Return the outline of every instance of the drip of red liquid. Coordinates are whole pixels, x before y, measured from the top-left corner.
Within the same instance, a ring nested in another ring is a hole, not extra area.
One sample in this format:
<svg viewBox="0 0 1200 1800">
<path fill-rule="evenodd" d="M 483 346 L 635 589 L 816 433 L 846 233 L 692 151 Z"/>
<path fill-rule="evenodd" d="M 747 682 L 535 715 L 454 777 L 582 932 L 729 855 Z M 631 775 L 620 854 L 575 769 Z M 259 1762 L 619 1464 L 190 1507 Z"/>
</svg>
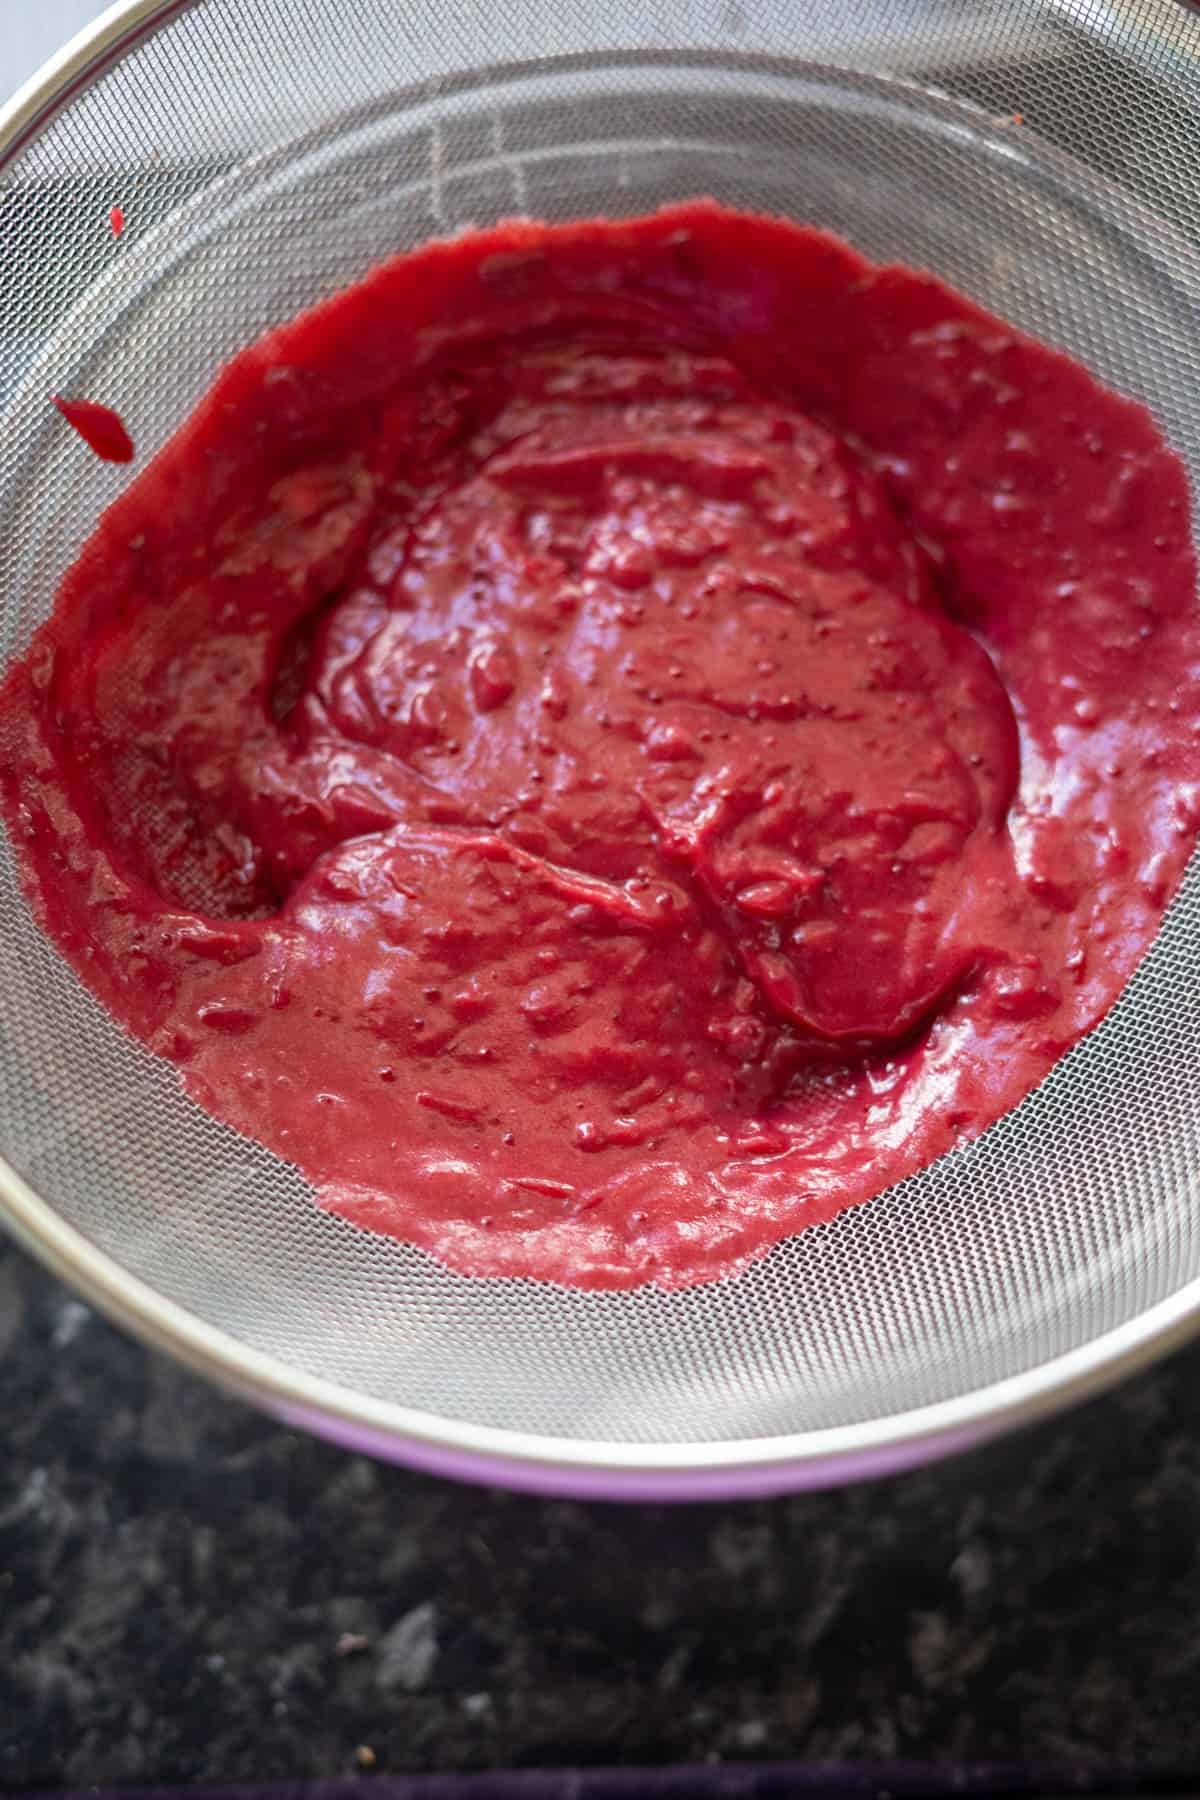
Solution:
<svg viewBox="0 0 1200 1800">
<path fill-rule="evenodd" d="M 103 460 L 118 463 L 129 463 L 134 457 L 134 445 L 124 423 L 117 412 L 104 404 L 83 399 L 53 395 L 51 399 L 62 415 L 97 455 Z"/>
<path fill-rule="evenodd" d="M 123 209 L 119 204 L 115 204 L 109 209 L 108 221 L 114 237 L 120 237 L 125 227 L 125 217 Z"/>
</svg>

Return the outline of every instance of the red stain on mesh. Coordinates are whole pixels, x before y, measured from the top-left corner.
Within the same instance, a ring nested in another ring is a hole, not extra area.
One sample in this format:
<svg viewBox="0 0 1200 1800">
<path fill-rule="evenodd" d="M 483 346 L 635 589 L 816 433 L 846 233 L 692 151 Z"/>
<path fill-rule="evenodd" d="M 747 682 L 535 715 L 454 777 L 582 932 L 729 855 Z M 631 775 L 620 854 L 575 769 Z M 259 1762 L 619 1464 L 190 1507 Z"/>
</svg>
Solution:
<svg viewBox="0 0 1200 1800">
<path fill-rule="evenodd" d="M 120 237 L 125 228 L 125 216 L 122 208 L 119 204 L 115 204 L 109 210 L 108 219 L 109 225 L 114 237 Z"/>
<path fill-rule="evenodd" d="M 134 458 L 134 444 L 118 412 L 102 404 L 84 399 L 52 395 L 52 401 L 61 414 L 96 454 L 105 461 L 127 464 Z"/>
</svg>

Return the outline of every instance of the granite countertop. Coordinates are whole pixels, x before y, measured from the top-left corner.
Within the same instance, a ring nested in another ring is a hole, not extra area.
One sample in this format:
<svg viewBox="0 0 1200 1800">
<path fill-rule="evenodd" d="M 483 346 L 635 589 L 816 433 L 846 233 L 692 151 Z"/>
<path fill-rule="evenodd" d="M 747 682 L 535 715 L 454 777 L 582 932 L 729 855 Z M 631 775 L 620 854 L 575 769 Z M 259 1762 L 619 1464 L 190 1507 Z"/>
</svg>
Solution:
<svg viewBox="0 0 1200 1800">
<path fill-rule="evenodd" d="M 1200 1347 L 1075 1414 L 959 1461 L 868 1487 L 786 1500 L 675 1509 L 550 1502 L 455 1486 L 347 1455 L 274 1425 L 120 1336 L 18 1253 L 0 1246 L 0 1787 L 293 1778 L 388 1770 L 770 1758 L 1128 1760 L 1200 1769 Z"/>
</svg>

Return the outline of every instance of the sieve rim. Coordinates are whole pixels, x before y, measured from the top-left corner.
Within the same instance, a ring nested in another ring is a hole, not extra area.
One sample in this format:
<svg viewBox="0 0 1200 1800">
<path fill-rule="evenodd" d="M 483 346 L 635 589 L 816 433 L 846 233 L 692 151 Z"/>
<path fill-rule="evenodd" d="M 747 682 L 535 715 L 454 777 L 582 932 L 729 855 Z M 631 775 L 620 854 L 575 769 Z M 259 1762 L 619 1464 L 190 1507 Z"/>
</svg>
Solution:
<svg viewBox="0 0 1200 1800">
<path fill-rule="evenodd" d="M 698 1500 L 766 1495 L 885 1475 L 973 1447 L 1100 1392 L 1188 1340 L 1200 1329 L 1200 1277 L 1128 1321 L 1080 1346 L 1020 1373 L 933 1404 L 842 1426 L 763 1437 L 695 1442 L 634 1442 L 571 1438 L 485 1426 L 371 1397 L 255 1350 L 155 1290 L 71 1225 L 0 1155 L 0 1220 L 24 1248 L 116 1325 L 288 1426 L 305 1429 L 345 1447 L 454 1478 L 500 1483 L 519 1489 L 604 1499 Z M 0 110 L 0 172 L 76 92 L 129 47 L 193 5 L 195 0 L 118 0 L 54 56 Z"/>
<path fill-rule="evenodd" d="M 764 1437 L 689 1443 L 577 1439 L 479 1425 L 370 1397 L 305 1372 L 250 1347 L 157 1292 L 71 1226 L 0 1156 L 0 1216 L 19 1243 L 114 1323 L 287 1426 L 301 1428 L 346 1448 L 443 1476 L 579 1498 L 687 1501 L 765 1496 L 879 1477 L 964 1451 L 1092 1396 L 1188 1341 L 1200 1328 L 1200 1280 L 1195 1280 L 1138 1316 L 1081 1346 L 1023 1372 L 945 1401 L 856 1424 Z"/>
<path fill-rule="evenodd" d="M 50 120 L 55 112 L 120 53 L 126 45 L 152 33 L 172 16 L 188 10 L 196 0 L 114 0 L 96 19 L 76 33 L 32 74 L 0 108 L 0 171 Z"/>
</svg>

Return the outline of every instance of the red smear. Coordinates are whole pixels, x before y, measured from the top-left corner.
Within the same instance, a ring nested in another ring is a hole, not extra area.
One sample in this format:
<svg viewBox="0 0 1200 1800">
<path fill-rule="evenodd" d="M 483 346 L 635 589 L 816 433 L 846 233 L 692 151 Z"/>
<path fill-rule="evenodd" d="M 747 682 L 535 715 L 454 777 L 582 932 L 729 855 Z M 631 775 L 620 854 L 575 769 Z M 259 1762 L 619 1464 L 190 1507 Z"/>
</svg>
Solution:
<svg viewBox="0 0 1200 1800">
<path fill-rule="evenodd" d="M 134 454 L 133 442 L 119 414 L 103 404 L 83 399 L 52 395 L 51 399 L 62 415 L 97 455 L 106 462 L 125 463 L 132 461 Z"/>
<path fill-rule="evenodd" d="M 110 208 L 108 216 L 109 225 L 114 236 L 119 238 L 125 229 L 125 216 L 121 206 L 116 204 Z"/>
</svg>

